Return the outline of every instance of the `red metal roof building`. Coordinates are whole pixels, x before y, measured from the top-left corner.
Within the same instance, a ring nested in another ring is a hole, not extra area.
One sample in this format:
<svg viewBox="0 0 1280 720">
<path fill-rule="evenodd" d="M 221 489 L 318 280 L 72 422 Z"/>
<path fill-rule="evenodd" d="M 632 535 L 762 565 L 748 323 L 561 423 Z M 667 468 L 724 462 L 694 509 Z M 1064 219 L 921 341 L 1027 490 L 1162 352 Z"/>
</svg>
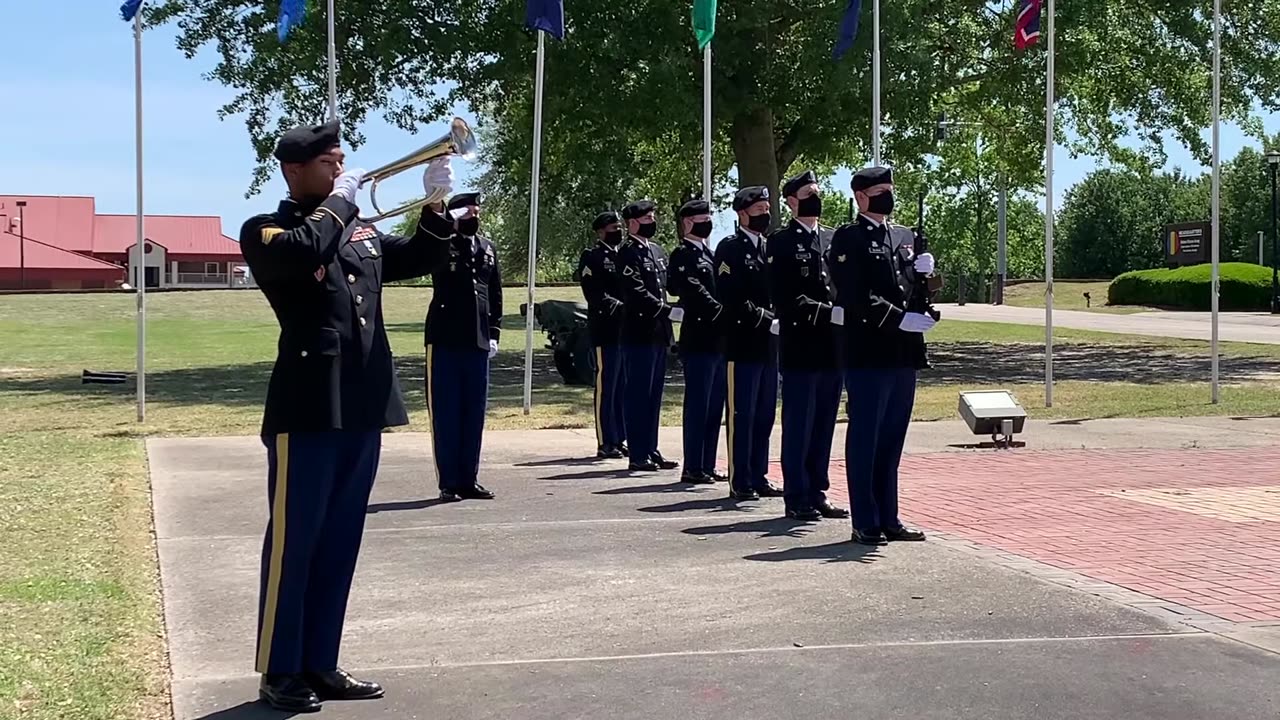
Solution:
<svg viewBox="0 0 1280 720">
<path fill-rule="evenodd" d="M 0 288 L 57 289 L 117 287 L 136 276 L 138 264 L 145 266 L 147 288 L 220 288 L 249 286 L 238 243 L 222 234 L 219 218 L 206 216 L 144 216 L 143 263 L 136 248 L 136 216 L 96 214 L 94 198 L 71 197 L 0 195 Z"/>
</svg>

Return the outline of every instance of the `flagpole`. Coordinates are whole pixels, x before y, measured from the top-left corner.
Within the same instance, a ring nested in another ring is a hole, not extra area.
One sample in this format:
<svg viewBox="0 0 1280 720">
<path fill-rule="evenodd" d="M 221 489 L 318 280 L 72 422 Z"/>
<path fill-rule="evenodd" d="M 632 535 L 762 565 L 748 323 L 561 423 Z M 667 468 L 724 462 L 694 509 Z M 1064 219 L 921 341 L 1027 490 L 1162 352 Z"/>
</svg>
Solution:
<svg viewBox="0 0 1280 720">
<path fill-rule="evenodd" d="M 1046 111 L 1045 186 L 1046 190 L 1045 213 L 1045 327 L 1046 331 L 1045 362 L 1045 407 L 1053 407 L 1053 360 L 1054 250 L 1053 246 L 1054 232 L 1053 163 L 1055 151 L 1055 120 L 1054 116 L 1055 100 L 1055 19 L 1054 0 L 1047 0 L 1047 28 Z"/>
<path fill-rule="evenodd" d="M 1220 169 L 1220 116 L 1221 94 L 1221 0 L 1215 0 L 1213 26 L 1213 101 L 1212 124 L 1212 204 L 1211 247 L 1212 272 L 1211 287 L 1211 400 L 1213 404 L 1219 404 L 1219 267 L 1220 245 L 1219 241 L 1221 176 Z"/>
<path fill-rule="evenodd" d="M 335 6 L 334 0 L 328 0 L 327 16 L 328 34 L 328 71 L 329 93 L 329 117 L 331 121 L 337 119 L 337 90 L 336 73 Z"/>
<path fill-rule="evenodd" d="M 704 149 L 703 172 L 703 198 L 711 203 L 712 198 L 712 112 L 711 101 L 712 63 L 712 45 L 709 41 L 704 50 L 704 96 L 703 131 Z"/>
<path fill-rule="evenodd" d="M 146 257 L 144 243 L 142 125 L 143 119 L 142 96 L 142 35 L 141 12 L 134 14 L 135 56 L 135 134 L 136 166 L 136 278 L 136 334 L 137 338 L 136 359 L 136 409 L 138 422 L 145 422 L 145 338 L 146 322 L 145 305 L 146 283 Z"/>
<path fill-rule="evenodd" d="M 540 171 L 545 44 L 545 31 L 536 31 L 538 40 L 536 60 L 533 151 L 529 223 L 526 322 L 524 385 L 524 415 L 530 414 L 532 401 L 532 383 L 535 271 L 536 266 Z"/>
<path fill-rule="evenodd" d="M 879 14 L 880 4 L 879 0 L 873 0 L 873 88 L 872 109 L 873 117 L 872 136 L 873 166 L 880 166 L 881 162 L 880 141 L 880 124 L 881 116 L 880 93 L 881 86 L 880 77 L 880 29 Z"/>
</svg>

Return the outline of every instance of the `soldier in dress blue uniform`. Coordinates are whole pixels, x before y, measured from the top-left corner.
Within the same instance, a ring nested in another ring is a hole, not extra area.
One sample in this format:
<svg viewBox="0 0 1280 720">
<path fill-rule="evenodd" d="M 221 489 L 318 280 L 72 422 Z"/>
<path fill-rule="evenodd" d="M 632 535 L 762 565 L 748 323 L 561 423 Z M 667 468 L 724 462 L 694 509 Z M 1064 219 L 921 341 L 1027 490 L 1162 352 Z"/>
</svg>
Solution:
<svg viewBox="0 0 1280 720">
<path fill-rule="evenodd" d="M 364 172 L 344 170 L 337 121 L 320 126 L 295 128 L 281 136 L 275 151 L 290 192 L 275 212 L 249 218 L 240 231 L 240 247 L 252 273 L 276 315 L 280 328 L 278 354 L 269 383 L 261 432 L 268 456 L 268 521 L 262 556 L 256 663 L 260 696 L 278 709 L 294 712 L 318 711 L 323 699 L 374 699 L 384 693 L 377 684 L 357 680 L 336 666 L 347 601 L 361 541 L 368 500 L 380 458 L 380 434 L 383 428 L 408 424 L 383 319 L 381 296 L 383 283 L 426 275 L 444 252 L 453 223 L 433 209 L 425 210 L 413 237 L 389 236 L 359 219 L 355 198 Z M 423 178 L 427 190 L 450 187 L 453 179 L 446 158 L 430 163 Z"/>
<path fill-rule="evenodd" d="M 495 495 L 477 482 L 487 401 L 490 362 L 497 352 L 503 310 L 501 281 L 495 245 L 479 232 L 481 197 L 476 193 L 462 193 L 450 199 L 446 208 L 456 220 L 456 230 L 449 241 L 447 253 L 432 271 L 433 292 L 425 323 L 426 376 L 426 399 L 432 426 L 433 455 L 441 501 L 453 502 L 469 499 L 492 499 Z"/>
<path fill-rule="evenodd" d="M 683 482 L 698 484 L 713 483 L 722 478 L 715 469 L 721 424 L 724 416 L 726 387 L 722 324 L 724 308 L 717 298 L 713 254 L 706 244 L 713 227 L 708 203 L 700 198 L 686 202 L 677 212 L 682 243 L 672 251 L 668 287 L 670 293 L 679 298 L 679 307 L 683 312 L 679 343 L 685 378 L 683 413 Z"/>
<path fill-rule="evenodd" d="M 913 255 L 913 231 L 886 221 L 896 205 L 891 171 L 887 167 L 864 168 L 853 176 L 852 187 L 861 214 L 834 234 L 829 253 L 838 302 L 845 314 L 845 371 L 849 421 L 846 442 L 847 479 L 852 508 L 853 541 L 871 546 L 888 541 L 924 541 L 924 533 L 903 526 L 898 515 L 898 469 L 914 402 L 917 371 L 927 365 L 924 335 L 937 322 L 927 314 L 908 310 L 911 289 L 935 268 L 931 254 Z"/>
<path fill-rule="evenodd" d="M 729 454 L 730 498 L 747 500 L 782 496 L 782 491 L 768 482 L 767 477 L 770 438 L 776 418 L 778 385 L 778 325 L 773 313 L 766 267 L 767 248 L 764 233 L 770 228 L 771 218 L 768 187 L 752 186 L 740 189 L 732 202 L 740 223 L 736 234 L 718 242 L 714 255 L 718 296 L 726 309 L 727 439 Z"/>
<path fill-rule="evenodd" d="M 776 315 L 780 325 L 780 361 L 782 377 L 782 466 L 787 517 L 806 521 L 849 517 L 849 512 L 828 502 L 830 454 L 843 383 L 840 347 L 843 337 L 838 331 L 843 322 L 843 309 L 834 305 L 834 293 L 819 234 L 822 200 L 814 172 L 805 171 L 784 182 L 782 195 L 794 219 L 769 237 L 768 264 Z"/>
<path fill-rule="evenodd" d="M 623 208 L 622 218 L 627 224 L 629 236 L 620 251 L 624 307 L 624 317 L 622 335 L 626 387 L 624 403 L 625 422 L 630 445 L 629 466 L 632 471 L 655 471 L 659 469 L 674 469 L 679 463 L 667 459 L 658 451 L 657 442 L 667 363 L 667 354 L 672 343 L 672 322 L 680 320 L 683 312 L 667 303 L 666 295 L 667 257 L 661 246 L 652 241 L 657 229 L 654 202 L 642 199 Z"/>
<path fill-rule="evenodd" d="M 621 337 L 623 317 L 623 291 L 619 255 L 623 239 L 622 221 L 615 211 L 600 213 L 592 222 L 592 228 L 597 236 L 597 243 L 582 253 L 576 273 L 588 306 L 588 334 L 594 350 L 593 361 L 595 374 L 594 407 L 598 459 L 618 459 L 628 455 L 623 407 L 624 388 Z"/>
</svg>

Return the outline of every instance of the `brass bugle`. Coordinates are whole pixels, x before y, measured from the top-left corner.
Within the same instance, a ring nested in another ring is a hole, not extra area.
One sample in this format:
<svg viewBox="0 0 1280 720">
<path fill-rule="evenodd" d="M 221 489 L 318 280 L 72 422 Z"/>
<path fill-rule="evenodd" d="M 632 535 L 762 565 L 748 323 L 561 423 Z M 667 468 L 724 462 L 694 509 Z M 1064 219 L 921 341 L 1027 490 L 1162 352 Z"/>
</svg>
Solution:
<svg viewBox="0 0 1280 720">
<path fill-rule="evenodd" d="M 452 120 L 448 133 L 397 160 L 368 172 L 360 184 L 370 183 L 370 202 L 377 214 L 369 217 L 361 216 L 360 220 L 371 223 L 405 214 L 422 206 L 442 201 L 446 193 L 436 190 L 426 197 L 387 211 L 382 210 L 376 201 L 376 192 L 379 182 L 408 170 L 425 165 L 436 158 L 455 155 L 468 159 L 474 157 L 478 145 L 473 132 L 462 118 L 456 117 Z"/>
</svg>

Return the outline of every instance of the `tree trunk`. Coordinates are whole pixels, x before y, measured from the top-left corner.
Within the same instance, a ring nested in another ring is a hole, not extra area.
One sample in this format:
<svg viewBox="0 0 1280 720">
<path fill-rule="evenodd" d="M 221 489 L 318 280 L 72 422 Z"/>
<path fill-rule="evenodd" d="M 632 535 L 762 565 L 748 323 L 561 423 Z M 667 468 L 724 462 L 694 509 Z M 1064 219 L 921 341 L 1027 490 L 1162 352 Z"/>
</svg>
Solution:
<svg viewBox="0 0 1280 720">
<path fill-rule="evenodd" d="M 780 212 L 778 184 L 780 179 L 776 155 L 773 116 L 771 109 L 762 105 L 742 113 L 734 118 L 731 134 L 735 161 L 737 166 L 739 187 L 762 185 L 770 188 L 770 203 L 774 226 L 778 224 Z"/>
</svg>

